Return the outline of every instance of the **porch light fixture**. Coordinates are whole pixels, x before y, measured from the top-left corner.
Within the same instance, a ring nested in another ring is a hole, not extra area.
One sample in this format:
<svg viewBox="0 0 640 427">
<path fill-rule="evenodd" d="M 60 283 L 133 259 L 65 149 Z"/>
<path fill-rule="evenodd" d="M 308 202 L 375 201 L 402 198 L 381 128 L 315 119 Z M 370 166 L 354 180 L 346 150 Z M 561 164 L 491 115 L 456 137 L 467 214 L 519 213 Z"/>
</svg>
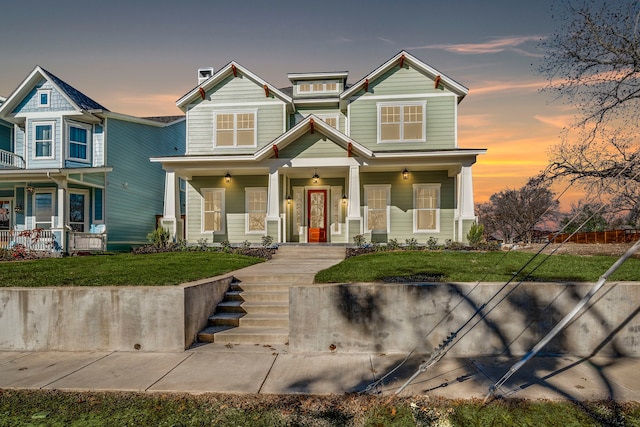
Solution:
<svg viewBox="0 0 640 427">
<path fill-rule="evenodd" d="M 231 179 L 231 176 L 229 172 L 227 172 L 225 176 L 225 181 L 226 183 L 230 183 Z"/>
<path fill-rule="evenodd" d="M 21 213 L 23 210 L 23 206 L 21 205 L 16 205 L 14 209 L 16 213 Z"/>
<path fill-rule="evenodd" d="M 344 194 L 343 193 L 342 199 L 342 203 L 345 204 L 347 203 L 347 199 L 348 200 L 346 195 Z"/>
<path fill-rule="evenodd" d="M 26 191 L 29 193 L 33 193 L 35 190 L 35 189 L 32 185 L 28 184 L 26 187 Z"/>
<path fill-rule="evenodd" d="M 292 201 L 292 199 L 291 195 L 287 195 L 286 199 L 287 205 L 291 205 Z"/>
<path fill-rule="evenodd" d="M 407 168 L 405 167 L 403 171 L 402 172 L 402 178 L 405 180 L 407 180 L 409 176 L 409 172 Z"/>
<path fill-rule="evenodd" d="M 318 183 L 320 178 L 318 174 L 317 173 L 317 169 L 315 169 L 315 172 L 312 178 L 313 185 Z"/>
</svg>

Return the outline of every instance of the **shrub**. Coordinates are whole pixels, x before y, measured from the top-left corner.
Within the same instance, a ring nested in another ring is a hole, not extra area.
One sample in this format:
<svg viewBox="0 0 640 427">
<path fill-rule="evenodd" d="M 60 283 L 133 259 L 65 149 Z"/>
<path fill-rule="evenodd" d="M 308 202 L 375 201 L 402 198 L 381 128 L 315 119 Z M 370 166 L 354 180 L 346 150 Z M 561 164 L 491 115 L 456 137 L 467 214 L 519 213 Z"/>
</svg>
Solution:
<svg viewBox="0 0 640 427">
<path fill-rule="evenodd" d="M 362 248 L 366 246 L 367 246 L 367 242 L 365 236 L 361 234 L 359 234 L 353 237 L 353 238 L 355 246 Z"/>
<path fill-rule="evenodd" d="M 264 235 L 266 236 L 262 236 L 262 246 L 266 248 L 272 245 L 273 243 L 273 237 L 269 235 Z"/>
<path fill-rule="evenodd" d="M 431 236 L 427 241 L 427 245 L 429 249 L 434 250 L 438 248 L 438 238 Z"/>
<path fill-rule="evenodd" d="M 392 251 L 394 250 L 398 250 L 400 246 L 397 239 L 390 239 L 387 244 L 387 246 L 388 250 Z"/>
<path fill-rule="evenodd" d="M 467 239 L 470 245 L 475 246 L 483 242 L 484 238 L 484 225 L 478 224 L 474 221 L 467 235 Z"/>
<path fill-rule="evenodd" d="M 418 243 L 416 239 L 415 238 L 405 239 L 406 247 L 410 250 L 416 250 L 418 245 Z"/>
<path fill-rule="evenodd" d="M 152 232 L 147 235 L 148 240 L 154 247 L 159 248 L 164 248 L 168 246 L 171 241 L 171 233 L 166 229 L 162 227 L 158 227 Z"/>
</svg>

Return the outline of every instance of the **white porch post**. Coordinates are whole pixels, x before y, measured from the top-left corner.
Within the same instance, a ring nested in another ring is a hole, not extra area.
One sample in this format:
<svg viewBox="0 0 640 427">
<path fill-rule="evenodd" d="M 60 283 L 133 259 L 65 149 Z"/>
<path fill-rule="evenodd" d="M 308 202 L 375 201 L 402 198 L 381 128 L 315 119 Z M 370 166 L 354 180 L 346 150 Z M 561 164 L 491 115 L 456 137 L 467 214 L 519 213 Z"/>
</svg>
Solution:
<svg viewBox="0 0 640 427">
<path fill-rule="evenodd" d="M 68 212 L 69 212 L 67 196 L 67 180 L 62 178 L 51 178 L 57 186 L 57 221 L 52 221 L 53 231 L 56 236 L 56 240 L 65 252 L 68 248 L 67 235 L 67 230 L 65 226 L 68 222 Z"/>
<path fill-rule="evenodd" d="M 347 238 L 350 243 L 353 237 L 361 233 L 363 223 L 360 211 L 361 199 L 359 171 L 359 165 L 354 165 L 349 167 L 349 178 L 348 201 L 347 217 L 346 221 L 347 225 Z"/>
<path fill-rule="evenodd" d="M 458 178 L 459 183 L 458 206 L 458 240 L 463 241 L 465 237 L 463 233 L 463 224 L 464 220 L 475 220 L 473 187 L 472 172 L 471 165 L 462 165 Z"/>
<path fill-rule="evenodd" d="M 165 191 L 164 198 L 163 217 L 161 223 L 162 227 L 169 229 L 173 238 L 178 239 L 182 237 L 182 230 L 180 213 L 179 180 L 174 171 L 167 171 L 165 175 Z"/>
<path fill-rule="evenodd" d="M 277 168 L 270 169 L 268 181 L 267 206 L 267 213 L 266 217 L 267 227 L 266 234 L 271 235 L 275 234 L 277 244 L 282 242 L 282 231 L 280 214 L 279 193 L 279 173 Z"/>
</svg>

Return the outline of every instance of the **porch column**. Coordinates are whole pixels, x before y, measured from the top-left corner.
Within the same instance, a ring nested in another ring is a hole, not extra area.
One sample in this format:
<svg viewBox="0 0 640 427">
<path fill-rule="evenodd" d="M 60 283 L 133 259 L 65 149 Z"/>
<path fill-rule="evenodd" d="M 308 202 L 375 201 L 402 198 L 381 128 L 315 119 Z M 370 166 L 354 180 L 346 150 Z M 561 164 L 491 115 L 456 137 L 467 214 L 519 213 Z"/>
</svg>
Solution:
<svg viewBox="0 0 640 427">
<path fill-rule="evenodd" d="M 165 175 L 165 191 L 164 198 L 163 217 L 161 221 L 161 226 L 169 230 L 174 239 L 179 239 L 183 237 L 182 232 L 179 190 L 179 180 L 174 171 L 167 171 Z"/>
<path fill-rule="evenodd" d="M 67 180 L 63 178 L 51 178 L 57 186 L 57 220 L 52 222 L 52 230 L 55 236 L 56 241 L 60 246 L 63 251 L 68 251 L 67 230 L 65 226 L 69 223 L 68 218 L 69 212 L 67 196 Z"/>
<path fill-rule="evenodd" d="M 476 218 L 474 210 L 474 200 L 473 189 L 472 170 L 471 165 L 463 165 L 458 176 L 459 187 L 458 196 L 458 241 L 464 241 L 466 238 L 467 231 L 471 224 Z"/>
<path fill-rule="evenodd" d="M 279 173 L 277 168 L 270 170 L 268 182 L 267 207 L 266 222 L 266 234 L 273 237 L 277 243 L 282 242 L 282 228 L 280 225 L 281 220 L 280 216 L 279 193 Z"/>
<path fill-rule="evenodd" d="M 359 165 L 350 166 L 349 171 L 348 208 L 347 211 L 347 227 L 348 241 L 351 242 L 353 237 L 361 233 L 362 225 L 362 219 L 360 211 L 361 199 L 359 172 Z"/>
</svg>

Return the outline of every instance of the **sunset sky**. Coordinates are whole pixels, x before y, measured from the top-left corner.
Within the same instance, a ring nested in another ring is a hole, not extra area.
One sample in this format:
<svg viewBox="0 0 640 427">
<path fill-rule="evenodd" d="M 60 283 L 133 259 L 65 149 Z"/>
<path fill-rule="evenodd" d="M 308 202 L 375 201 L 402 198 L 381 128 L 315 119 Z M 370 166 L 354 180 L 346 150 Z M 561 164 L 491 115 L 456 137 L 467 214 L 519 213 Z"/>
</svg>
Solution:
<svg viewBox="0 0 640 427">
<path fill-rule="evenodd" d="M 286 76 L 288 72 L 349 71 L 349 82 L 355 82 L 403 49 L 471 89 L 459 108 L 459 146 L 466 148 L 487 148 L 474 167 L 475 202 L 485 202 L 491 194 L 509 188 L 518 188 L 547 164 L 549 148 L 559 141 L 561 130 L 573 120 L 573 108 L 540 91 L 548 82 L 536 71 L 543 55 L 538 43 L 553 32 L 557 24 L 552 18 L 552 0 L 526 1 L 503 0 L 487 2 L 472 0 L 325 1 L 321 2 L 278 1 L 171 1 L 113 0 L 104 2 L 25 0 L 0 6 L 0 96 L 8 96 L 38 64 L 115 112 L 143 116 L 180 114 L 174 102 L 197 84 L 196 72 L 199 67 L 212 66 L 217 70 L 233 59 L 279 88 L 290 84 Z M 564 209 L 579 196 L 570 190 L 560 201 Z"/>
</svg>

